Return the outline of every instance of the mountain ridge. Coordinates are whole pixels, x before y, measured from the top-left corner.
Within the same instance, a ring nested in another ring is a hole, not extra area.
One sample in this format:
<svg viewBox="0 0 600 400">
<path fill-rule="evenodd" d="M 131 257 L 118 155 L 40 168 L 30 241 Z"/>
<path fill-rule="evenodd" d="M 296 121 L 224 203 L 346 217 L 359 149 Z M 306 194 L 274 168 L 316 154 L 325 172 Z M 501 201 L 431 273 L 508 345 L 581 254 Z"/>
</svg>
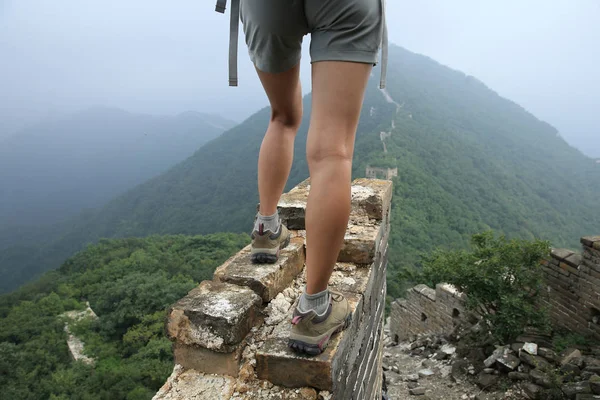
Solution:
<svg viewBox="0 0 600 400">
<path fill-rule="evenodd" d="M 398 168 L 398 177 L 394 178 L 394 195 L 390 261 L 390 294 L 397 295 L 401 289 L 397 274 L 418 266 L 420 254 L 436 247 L 467 247 L 471 234 L 492 228 L 510 236 L 550 239 L 555 245 L 574 247 L 577 239 L 600 225 L 600 209 L 596 200 L 600 195 L 600 167 L 561 138 L 555 128 L 537 118 L 517 104 L 500 96 L 477 79 L 396 46 L 391 46 L 387 93 L 377 89 L 375 71 L 368 87 L 357 133 L 353 177 L 363 177 L 367 166 L 391 165 Z M 98 210 L 87 212 L 69 222 L 51 240 L 47 240 L 38 256 L 44 271 L 56 266 L 72 253 L 102 237 L 125 237 L 155 234 L 199 234 L 249 231 L 258 200 L 256 185 L 256 158 L 269 118 L 268 106 L 203 146 L 188 158 L 170 169 L 115 198 Z M 309 115 L 306 111 L 296 141 L 294 162 L 286 190 L 308 177 L 308 170 L 304 156 Z M 390 133 L 384 140 L 388 153 L 383 152 L 381 132 Z M 310 94 L 304 98 L 304 110 L 310 110 Z"/>
</svg>

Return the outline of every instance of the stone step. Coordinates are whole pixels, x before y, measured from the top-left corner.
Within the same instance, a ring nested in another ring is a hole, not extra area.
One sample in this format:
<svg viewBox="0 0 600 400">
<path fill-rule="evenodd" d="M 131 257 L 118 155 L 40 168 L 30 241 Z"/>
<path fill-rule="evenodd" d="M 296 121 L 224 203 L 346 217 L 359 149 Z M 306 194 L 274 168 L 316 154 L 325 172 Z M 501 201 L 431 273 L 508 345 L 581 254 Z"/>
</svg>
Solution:
<svg viewBox="0 0 600 400">
<path fill-rule="evenodd" d="M 280 386 L 298 388 L 307 386 L 343 394 L 345 399 L 357 399 L 352 393 L 355 389 L 357 394 L 360 390 L 360 384 L 356 385 L 352 377 L 366 380 L 373 387 L 378 384 L 369 380 L 377 375 L 371 370 L 353 368 L 352 365 L 364 362 L 370 367 L 379 362 L 376 357 L 381 342 L 385 293 L 385 280 L 386 254 L 384 250 L 375 262 L 367 267 L 349 263 L 337 263 L 330 281 L 330 286 L 333 290 L 343 293 L 348 299 L 353 311 L 352 323 L 346 330 L 333 336 L 326 350 L 320 356 L 312 357 L 299 355 L 288 348 L 287 341 L 290 324 L 292 309 L 287 307 L 287 314 L 266 338 L 263 345 L 256 351 L 256 372 L 259 379 L 264 379 Z"/>
<path fill-rule="evenodd" d="M 250 259 L 250 252 L 251 246 L 248 246 L 227 261 L 216 270 L 214 274 L 214 280 L 220 282 L 225 282 L 248 287 L 261 297 L 263 302 L 269 302 L 287 287 L 288 287 L 304 267 L 304 243 L 302 238 L 298 237 L 292 239 L 290 243 L 286 248 L 282 250 L 278 261 L 273 264 L 253 264 Z"/>
<path fill-rule="evenodd" d="M 600 250 L 600 236 L 588 236 L 586 237 L 582 237 L 581 239 L 581 243 L 586 246 Z"/>
<path fill-rule="evenodd" d="M 250 289 L 231 284 L 208 281 L 203 281 L 199 286 L 192 290 L 170 308 L 167 329 L 169 337 L 185 344 L 201 346 L 215 351 L 228 352 L 230 346 L 238 344 L 256 323 L 261 299 Z"/>
<path fill-rule="evenodd" d="M 200 399 L 223 400 L 229 400 L 233 394 L 236 386 L 236 380 L 228 376 L 206 375 L 194 370 L 186 370 L 180 365 L 176 365 L 170 377 L 153 398 L 153 400 L 179 400 Z"/>
<path fill-rule="evenodd" d="M 345 331 L 335 335 L 324 353 L 315 357 L 300 356 L 287 347 L 293 306 L 305 285 L 305 249 L 304 212 L 310 183 L 306 181 L 282 197 L 279 208 L 283 220 L 292 231 L 292 241 L 282 252 L 277 263 L 257 265 L 250 262 L 250 246 L 246 247 L 217 268 L 212 281 L 204 281 L 169 309 L 166 329 L 168 337 L 172 340 L 176 366 L 172 376 L 154 399 L 206 398 L 248 400 L 273 395 L 291 400 L 321 397 L 360 400 L 376 398 L 381 389 L 380 367 L 385 297 L 385 284 L 392 186 L 390 181 L 355 180 L 352 189 L 352 209 L 343 247 L 330 280 L 330 288 L 346 295 L 354 311 L 351 324 Z"/>
<path fill-rule="evenodd" d="M 351 221 L 359 222 L 363 222 L 367 219 L 372 219 L 376 221 L 384 221 L 387 219 L 392 195 L 392 181 L 383 180 L 365 179 L 364 178 L 353 180 L 351 189 L 352 197 Z M 307 179 L 287 193 L 283 194 L 278 205 L 279 214 L 286 225 L 289 229 L 298 230 L 305 230 L 305 214 L 306 204 L 310 187 L 310 180 Z"/>
<path fill-rule="evenodd" d="M 371 225 L 361 225 L 349 224 L 344 239 L 344 243 L 338 257 L 338 261 L 343 262 L 350 262 L 360 264 L 369 264 L 373 262 L 379 249 L 383 237 L 387 235 L 388 231 L 388 226 L 379 222 Z"/>
<path fill-rule="evenodd" d="M 211 350 L 201 346 L 193 345 L 188 345 L 181 342 L 175 342 L 173 345 L 174 362 L 187 370 L 194 370 L 202 373 L 224 375 L 234 377 L 238 376 L 242 353 L 244 348 L 243 342 L 230 348 L 230 352 L 219 352 Z"/>
<path fill-rule="evenodd" d="M 391 204 L 392 185 L 391 181 L 358 179 L 352 183 L 352 209 L 342 248 L 339 254 L 338 261 L 365 264 L 373 262 L 383 237 L 389 233 L 389 216 Z M 309 180 L 306 180 L 290 191 L 282 196 L 278 206 L 279 212 L 283 222 L 288 228 L 299 231 L 298 235 L 306 237 L 304 221 L 306 204 L 310 187 Z"/>
<path fill-rule="evenodd" d="M 281 338 L 275 338 L 267 340 L 260 350 L 256 351 L 256 370 L 258 378 L 270 381 L 274 384 L 286 387 L 296 388 L 308 386 L 323 390 L 331 390 L 333 385 L 333 364 L 337 354 L 342 351 L 343 345 L 350 341 L 344 339 L 348 331 L 344 331 L 332 337 L 327 348 L 322 354 L 312 357 L 300 355 L 292 351 L 287 344 L 287 339 Z M 354 313 L 360 301 L 360 297 L 355 294 L 345 292 L 344 293 Z"/>
</svg>

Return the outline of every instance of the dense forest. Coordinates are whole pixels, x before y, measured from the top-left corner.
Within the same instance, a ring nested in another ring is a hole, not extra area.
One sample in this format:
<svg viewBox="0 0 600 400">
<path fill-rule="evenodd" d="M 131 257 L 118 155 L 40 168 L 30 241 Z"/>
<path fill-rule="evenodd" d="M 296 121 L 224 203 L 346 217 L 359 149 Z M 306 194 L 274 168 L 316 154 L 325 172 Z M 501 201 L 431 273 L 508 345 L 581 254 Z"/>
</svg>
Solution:
<svg viewBox="0 0 600 400">
<path fill-rule="evenodd" d="M 149 400 L 164 382 L 173 369 L 171 345 L 164 333 L 164 320 L 168 306 L 182 297 L 202 280 L 209 278 L 216 267 L 250 241 L 247 235 L 216 234 L 204 236 L 153 236 L 142 239 L 110 239 L 103 240 L 70 258 L 58 269 L 8 295 L 0 296 L 0 376 L 1 398 L 13 400 L 86 400 L 90 399 L 115 400 Z M 96 360 L 94 365 L 72 361 L 67 348 L 64 311 L 84 309 L 86 299 L 98 315 L 99 319 L 85 319 L 69 326 L 70 330 L 84 341 L 86 355 Z"/>
<path fill-rule="evenodd" d="M 547 239 L 557 246 L 576 247 L 579 236 L 595 233 L 600 225 L 600 165 L 567 144 L 553 127 L 539 120 L 518 105 L 501 97 L 474 78 L 441 65 L 426 57 L 392 46 L 391 50 L 387 93 L 378 90 L 376 70 L 368 88 L 357 136 L 354 169 L 355 177 L 364 176 L 366 165 L 399 168 L 395 183 L 389 293 L 395 297 L 401 293 L 397 271 L 410 271 L 418 261 L 420 253 L 438 246 L 453 248 L 466 246 L 471 235 L 490 228 L 510 236 Z M 202 234 L 220 232 L 249 232 L 258 199 L 256 184 L 256 158 L 268 120 L 269 110 L 264 109 L 202 147 L 187 160 L 116 198 L 100 209 L 86 211 L 74 218 L 35 232 L 0 231 L 0 237 L 11 241 L 11 247 L 0 248 L 0 290 L 7 291 L 43 272 L 56 267 L 66 258 L 86 245 L 105 237 L 145 236 L 151 234 Z M 306 178 L 305 146 L 309 115 L 306 111 L 296 144 L 295 159 L 287 189 Z M 383 151 L 380 132 L 390 133 L 384 138 L 387 154 Z M 305 110 L 310 110 L 310 95 L 305 98 Z"/>
</svg>

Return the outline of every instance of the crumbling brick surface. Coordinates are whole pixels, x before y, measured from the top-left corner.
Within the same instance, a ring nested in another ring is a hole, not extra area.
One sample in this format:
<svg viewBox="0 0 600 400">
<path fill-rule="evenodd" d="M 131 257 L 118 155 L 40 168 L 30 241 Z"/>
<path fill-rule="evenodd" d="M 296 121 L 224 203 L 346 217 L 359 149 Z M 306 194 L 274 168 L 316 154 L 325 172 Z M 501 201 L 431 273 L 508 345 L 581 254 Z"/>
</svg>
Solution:
<svg viewBox="0 0 600 400">
<path fill-rule="evenodd" d="M 332 338 L 326 351 L 318 357 L 299 356 L 286 347 L 293 307 L 305 284 L 304 252 L 305 248 L 304 215 L 310 182 L 305 181 L 283 196 L 278 207 L 283 220 L 292 231 L 293 239 L 276 264 L 256 266 L 249 262 L 249 248 L 243 249 L 216 270 L 213 281 L 206 281 L 170 308 L 166 329 L 169 337 L 174 343 L 176 367 L 172 376 L 154 399 L 214 398 L 227 399 L 300 399 L 380 400 L 382 388 L 382 343 L 385 302 L 386 274 L 392 188 L 391 181 L 360 179 L 352 183 L 352 209 L 344 244 L 330 282 L 330 288 L 345 294 L 353 308 L 353 319 L 348 329 Z"/>
<path fill-rule="evenodd" d="M 600 338 L 600 236 L 590 236 L 581 238 L 582 250 L 581 254 L 565 249 L 554 249 L 549 260 L 543 260 L 542 265 L 547 284 L 547 293 L 545 300 L 549 307 L 551 317 L 554 324 L 575 332 Z"/>
</svg>

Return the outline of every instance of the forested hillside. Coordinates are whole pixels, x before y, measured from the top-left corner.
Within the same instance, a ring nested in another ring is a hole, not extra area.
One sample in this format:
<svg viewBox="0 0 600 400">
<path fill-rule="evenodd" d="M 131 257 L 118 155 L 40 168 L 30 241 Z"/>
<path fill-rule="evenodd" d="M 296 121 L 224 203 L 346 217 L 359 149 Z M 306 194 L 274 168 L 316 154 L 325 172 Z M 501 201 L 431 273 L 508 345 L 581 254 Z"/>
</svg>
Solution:
<svg viewBox="0 0 600 400">
<path fill-rule="evenodd" d="M 512 102 L 499 96 L 476 79 L 443 66 L 428 58 L 391 46 L 387 93 L 377 89 L 378 70 L 374 72 L 366 97 L 357 137 L 354 170 L 355 177 L 365 176 L 365 166 L 398 168 L 394 192 L 390 266 L 389 294 L 398 297 L 405 275 L 396 275 L 418 264 L 419 254 L 435 247 L 465 247 L 472 234 L 490 228 L 511 236 L 548 238 L 554 245 L 575 247 L 579 236 L 597 233 L 600 221 L 600 166 L 567 144 L 555 129 Z M 269 109 L 264 109 L 201 148 L 187 160 L 113 200 L 100 210 L 86 213 L 62 226 L 45 240 L 7 249 L 0 256 L 3 277 L 20 270 L 24 275 L 57 267 L 61 262 L 84 244 L 105 237 L 119 237 L 174 233 L 249 232 L 257 201 L 256 176 L 257 153 L 268 121 Z M 306 114 L 297 139 L 296 155 L 288 189 L 308 176 L 304 157 L 310 96 L 304 102 Z"/>
<path fill-rule="evenodd" d="M 149 400 L 165 381 L 174 366 L 171 344 L 164 334 L 164 320 L 167 307 L 182 297 L 202 280 L 210 278 L 215 268 L 250 241 L 247 235 L 217 234 L 205 236 L 154 236 L 143 239 L 104 240 L 69 259 L 57 270 L 50 272 L 34 283 L 25 286 L 13 293 L 0 297 L 0 398 L 14 400 L 88 400 L 95 399 Z M 98 316 L 98 320 L 83 320 L 76 324 L 70 322 L 69 329 L 84 341 L 86 355 L 95 360 L 95 365 L 72 361 L 68 351 L 64 312 L 85 308 L 86 299 Z"/>
</svg>

